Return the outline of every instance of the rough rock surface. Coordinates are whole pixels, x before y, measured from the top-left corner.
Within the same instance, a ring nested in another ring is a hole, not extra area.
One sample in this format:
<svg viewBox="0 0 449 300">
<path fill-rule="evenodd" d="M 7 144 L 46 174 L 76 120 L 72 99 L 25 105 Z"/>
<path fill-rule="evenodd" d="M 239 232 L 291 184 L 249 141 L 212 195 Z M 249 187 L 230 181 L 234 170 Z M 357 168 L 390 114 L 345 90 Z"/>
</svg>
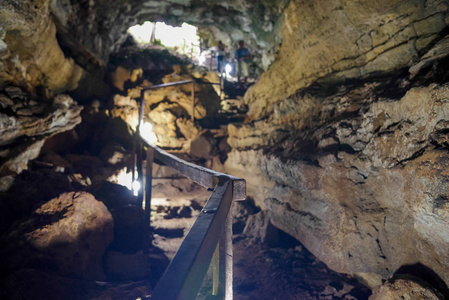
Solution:
<svg viewBox="0 0 449 300">
<path fill-rule="evenodd" d="M 145 96 L 144 120 L 148 117 L 153 125 L 153 129 L 158 139 L 158 144 L 171 148 L 181 148 L 187 151 L 190 147 L 190 140 L 195 145 L 194 139 L 198 138 L 202 130 L 201 125 L 198 124 L 198 120 L 213 119 L 218 111 L 220 106 L 220 100 L 217 94 L 211 86 L 207 84 L 208 80 L 207 72 L 202 72 L 197 75 L 201 81 L 205 82 L 206 84 L 196 83 L 194 93 L 195 105 L 193 110 L 192 95 L 192 84 L 188 84 L 177 86 L 166 87 L 154 90 L 149 90 L 145 92 Z M 174 73 L 166 76 L 162 78 L 163 83 L 191 80 L 195 80 L 195 69 L 189 69 L 185 70 L 181 69 L 178 74 Z M 192 121 L 192 113 L 196 121 Z M 210 158 L 208 153 L 203 154 Z M 194 72 L 193 76 L 188 73 Z"/>
<path fill-rule="evenodd" d="M 250 187 L 250 193 L 256 190 L 256 203 L 269 211 L 274 225 L 299 239 L 309 249 L 332 268 L 340 272 L 377 274 L 382 277 L 360 274 L 367 280 L 378 284 L 381 277 L 386 278 L 402 265 L 420 262 L 434 270 L 448 283 L 446 265 L 439 262 L 448 260 L 444 251 L 447 238 L 447 210 L 446 199 L 448 195 L 446 170 L 448 155 L 446 149 L 445 134 L 449 118 L 449 105 L 446 100 L 449 93 L 448 85 L 432 85 L 428 87 L 410 89 L 401 99 L 379 98 L 367 86 L 340 96 L 335 96 L 319 99 L 310 97 L 303 99 L 305 103 L 315 101 L 320 103 L 322 116 L 327 113 L 325 108 L 334 109 L 334 117 L 327 116 L 323 126 L 315 120 L 291 120 L 304 129 L 281 139 L 279 133 L 266 126 L 270 121 L 243 126 L 243 128 L 253 126 L 252 130 L 231 130 L 230 144 L 241 151 L 232 151 L 226 164 L 228 171 L 246 178 Z M 246 135 L 254 132 L 254 127 L 267 132 L 270 138 L 256 137 L 260 146 L 271 147 L 271 151 L 253 150 L 248 149 Z M 293 109 L 277 114 L 282 117 L 294 116 Z M 256 177 L 253 170 L 247 166 L 256 166 L 260 173 Z M 258 189 L 264 181 L 272 184 Z"/>
<path fill-rule="evenodd" d="M 6 250 L 10 249 L 10 259 L 8 263 L 9 268 L 15 269 L 19 266 L 40 266 L 59 273 L 91 279 L 102 280 L 104 276 L 102 265 L 102 257 L 107 247 L 113 241 L 113 218 L 103 203 L 96 200 L 91 194 L 83 192 L 72 192 L 63 194 L 53 199 L 36 209 L 31 219 L 17 226 L 6 238 L 9 244 Z M 23 246 L 17 248 L 17 243 Z"/>
<path fill-rule="evenodd" d="M 371 286 L 378 285 L 402 266 L 420 262 L 433 270 L 448 284 L 447 264 L 448 258 L 443 250 L 449 239 L 447 233 L 447 162 L 448 156 L 446 139 L 449 107 L 446 100 L 449 93 L 444 67 L 447 55 L 443 30 L 446 26 L 447 3 L 422 1 L 376 1 L 371 3 L 315 1 L 307 4 L 292 0 L 285 12 L 281 34 L 283 41 L 277 60 L 244 97 L 250 111 L 245 124 L 229 126 L 229 143 L 233 149 L 225 165 L 228 172 L 247 179 L 249 195 L 254 197 L 256 204 L 269 211 L 273 225 L 296 237 L 313 253 L 336 271 L 356 274 Z"/>
<path fill-rule="evenodd" d="M 22 91 L 20 88 L 12 87 L 8 87 L 0 96 L 0 174 L 19 173 L 26 169 L 28 161 L 34 159 L 38 156 L 43 145 L 46 139 L 57 133 L 72 129 L 81 122 L 80 113 L 83 107 L 74 102 L 72 98 L 66 95 L 59 95 L 51 101 L 38 102 L 39 100 Z"/>
<path fill-rule="evenodd" d="M 444 299 L 442 294 L 428 287 L 424 287 L 418 283 L 411 280 L 403 279 L 399 279 L 392 282 L 388 281 L 384 284 L 374 289 L 373 294 L 369 298 L 369 300 L 391 300 L 395 299 L 426 300 L 437 300 Z"/>
<path fill-rule="evenodd" d="M 347 79 L 361 79 L 382 73 L 389 73 L 408 67 L 436 41 L 447 23 L 448 4 L 444 1 L 429 1 L 421 0 L 403 1 L 399 0 L 389 1 L 373 1 L 368 5 L 362 1 L 325 1 L 318 0 L 308 3 L 297 1 L 290 1 L 285 11 L 281 29 L 282 45 L 272 67 L 262 75 L 258 83 L 246 94 L 245 99 L 250 105 L 249 116 L 252 121 L 271 114 L 273 105 L 313 83 L 337 84 Z"/>
<path fill-rule="evenodd" d="M 127 123 L 134 128 L 136 128 L 138 124 L 139 116 L 139 107 L 137 104 L 136 100 L 123 96 L 119 95 L 115 95 L 113 99 L 113 107 L 110 114 L 114 117 L 121 118 Z"/>
<path fill-rule="evenodd" d="M 20 138 L 27 137 L 44 136 L 71 129 L 81 122 L 80 113 L 83 107 L 78 105 L 73 99 L 66 95 L 59 95 L 53 99 L 53 103 L 40 103 L 26 98 L 27 96 L 23 94 L 19 97 L 11 93 L 11 89 L 5 91 L 11 96 L 9 103 L 3 107 L 6 111 L 0 115 L 2 123 L 1 131 L 0 133 L 2 137 L 0 146 L 12 143 Z M 6 95 L 2 95 L 3 99 L 8 99 Z"/>
<path fill-rule="evenodd" d="M 9 82 L 19 86 L 23 85 L 31 89 L 42 85 L 54 91 L 59 92 L 75 88 L 82 75 L 83 71 L 71 58 L 66 58 L 56 38 L 56 27 L 50 16 L 50 1 L 26 1 L 19 3 L 7 0 L 0 4 L 1 27 L 0 32 L 0 87 Z"/>
</svg>

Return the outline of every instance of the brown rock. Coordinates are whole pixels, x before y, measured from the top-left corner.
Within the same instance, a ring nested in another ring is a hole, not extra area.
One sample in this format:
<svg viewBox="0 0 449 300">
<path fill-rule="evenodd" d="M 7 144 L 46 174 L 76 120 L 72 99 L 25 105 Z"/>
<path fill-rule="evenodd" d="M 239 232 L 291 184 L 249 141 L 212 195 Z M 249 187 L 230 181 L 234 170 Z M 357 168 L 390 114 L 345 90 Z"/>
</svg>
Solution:
<svg viewBox="0 0 449 300">
<path fill-rule="evenodd" d="M 269 214 L 265 211 L 259 212 L 259 213 L 249 216 L 245 227 L 243 233 L 254 238 L 259 239 L 263 243 L 271 245 L 278 245 L 280 237 L 279 234 L 279 230 L 272 225 L 269 218 Z"/>
<path fill-rule="evenodd" d="M 98 157 L 87 155 L 72 154 L 68 154 L 63 157 L 70 162 L 72 166 L 75 173 L 79 173 L 83 175 L 83 176 L 87 176 L 93 178 L 97 175 L 101 175 L 103 172 L 104 164 Z"/>
<path fill-rule="evenodd" d="M 449 117 L 447 98 L 449 91 L 446 85 L 431 85 L 425 88 L 413 88 L 395 101 L 375 96 L 376 84 L 339 94 L 322 98 L 309 95 L 301 98 L 305 105 L 298 107 L 288 101 L 276 109 L 278 119 L 272 118 L 275 125 L 270 132 L 269 122 L 262 121 L 229 128 L 229 141 L 234 150 L 229 153 L 225 166 L 229 173 L 247 179 L 248 194 L 254 198 L 257 205 L 268 210 L 273 225 L 298 239 L 315 255 L 333 269 L 339 272 L 358 274 L 373 285 L 379 285 L 381 279 L 387 279 L 401 266 L 419 261 L 433 270 L 447 283 L 449 278 L 440 261 L 449 261 L 443 250 L 446 239 L 447 216 L 447 156 L 445 139 Z M 278 127 L 293 133 L 289 136 L 277 135 Z M 247 150 L 251 140 L 260 143 L 252 147 L 262 150 Z M 322 119 L 312 119 L 319 115 Z"/>
<path fill-rule="evenodd" d="M 111 112 L 112 117 L 117 118 L 121 118 L 132 127 L 136 128 L 138 124 L 139 114 L 139 107 L 137 104 L 136 100 L 123 96 L 119 95 L 115 95 L 113 99 L 113 108 Z"/>
<path fill-rule="evenodd" d="M 7 152 L 0 156 L 3 160 L 0 166 L 0 175 L 19 174 L 23 171 L 28 169 L 28 162 L 38 157 L 40 153 L 40 151 L 44 144 L 45 139 L 37 139 L 37 141 L 30 141 L 15 145 L 9 148 Z"/>
<path fill-rule="evenodd" d="M 337 3 L 329 4 L 317 0 L 312 6 L 298 1 L 291 1 L 284 12 L 285 17 L 280 31 L 283 40 L 276 59 L 269 69 L 263 74 L 257 84 L 248 90 L 244 100 L 249 104 L 249 120 L 257 120 L 271 113 L 274 104 L 292 95 L 297 91 L 317 81 L 328 83 L 340 82 L 346 79 L 367 77 L 377 72 L 388 72 L 410 66 L 413 59 L 435 39 L 437 35 L 446 25 L 444 16 L 447 6 L 433 3 L 420 9 L 416 9 L 415 2 L 393 1 L 376 1 L 367 6 L 358 2 Z"/>
<path fill-rule="evenodd" d="M 1 138 L 0 145 L 4 145 L 9 144 L 22 137 L 30 137 L 49 136 L 61 132 L 72 129 L 81 122 L 80 112 L 84 108 L 78 105 L 73 99 L 65 95 L 60 95 L 54 99 L 53 105 L 46 106 L 47 114 L 36 116 L 32 115 L 12 116 L 4 114 L 0 114 L 0 120 L 3 125 L 0 131 Z"/>
<path fill-rule="evenodd" d="M 100 153 L 101 158 L 105 163 L 113 165 L 117 164 L 121 162 L 125 159 L 126 151 L 120 144 L 113 142 L 111 142 L 106 145 L 103 148 Z"/>
<path fill-rule="evenodd" d="M 443 295 L 434 289 L 430 287 L 424 287 L 418 283 L 411 280 L 403 279 L 398 279 L 392 282 L 388 281 L 383 284 L 384 285 L 378 287 L 373 290 L 373 294 L 369 298 L 369 300 L 394 300 L 398 299 L 419 300 L 436 300 L 443 299 Z"/>
<path fill-rule="evenodd" d="M 194 124 L 191 119 L 185 118 L 177 118 L 176 120 L 176 124 L 179 129 L 179 130 L 186 140 L 190 140 L 195 138 L 199 136 L 200 130 L 199 126 Z"/>
<path fill-rule="evenodd" d="M 35 265 L 45 269 L 50 269 L 61 274 L 68 274 L 80 277 L 100 280 L 104 278 L 101 261 L 104 253 L 113 238 L 113 221 L 111 215 L 103 203 L 96 200 L 91 194 L 83 192 L 77 193 L 73 192 L 63 194 L 49 201 L 36 210 L 31 219 L 21 224 L 9 237 L 19 239 L 23 248 L 16 249 L 9 264 L 11 268 L 18 265 Z M 18 244 L 13 242 L 8 248 L 13 251 Z"/>
<path fill-rule="evenodd" d="M 143 73 L 142 69 L 140 69 L 128 70 L 121 66 L 118 66 L 115 71 L 111 73 L 110 74 L 111 81 L 113 86 L 122 91 L 126 90 L 125 89 L 125 83 L 129 81 L 131 82 L 135 82 L 141 77 Z"/>
<path fill-rule="evenodd" d="M 67 169 L 71 167 L 71 164 L 65 159 L 61 156 L 53 152 L 49 152 L 42 157 L 42 161 L 46 162 L 56 167 L 62 168 L 62 170 Z"/>
<path fill-rule="evenodd" d="M 199 158 L 210 159 L 215 153 L 215 148 L 216 140 L 209 137 L 203 134 L 204 135 L 201 135 L 197 138 L 191 141 L 190 146 L 190 153 L 191 155 Z"/>
</svg>

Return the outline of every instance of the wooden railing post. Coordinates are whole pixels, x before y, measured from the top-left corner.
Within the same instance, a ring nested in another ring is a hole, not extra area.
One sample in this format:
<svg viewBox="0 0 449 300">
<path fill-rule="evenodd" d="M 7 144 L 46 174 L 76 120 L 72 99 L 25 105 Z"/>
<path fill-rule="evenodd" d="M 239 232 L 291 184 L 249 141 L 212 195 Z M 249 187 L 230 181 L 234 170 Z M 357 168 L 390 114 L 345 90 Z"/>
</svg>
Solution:
<svg viewBox="0 0 449 300">
<path fill-rule="evenodd" d="M 194 122 L 195 114 L 195 81 L 193 81 L 192 84 L 191 96 L 192 98 L 192 113 L 191 118 L 192 122 Z"/>
<path fill-rule="evenodd" d="M 223 230 L 221 238 L 219 242 L 220 258 L 220 280 L 221 292 L 220 294 L 224 295 L 224 300 L 233 300 L 233 256 L 232 233 L 232 215 L 229 211 Z"/>
<path fill-rule="evenodd" d="M 220 255 L 219 244 L 218 244 L 214 252 L 212 259 L 212 294 L 213 296 L 217 296 L 221 294 L 220 277 Z"/>
<path fill-rule="evenodd" d="M 143 93 L 141 90 L 141 98 L 139 111 L 139 115 L 138 124 L 136 129 L 136 133 L 138 140 L 136 143 L 136 147 L 135 152 L 136 150 L 137 179 L 133 178 L 139 182 L 140 188 L 137 195 L 137 203 L 142 210 L 143 204 L 144 191 L 143 168 L 143 144 L 141 138 L 141 131 L 143 120 L 144 104 L 144 100 Z M 145 226 L 144 219 L 143 217 L 142 221 L 142 229 L 141 234 L 144 239 Z M 144 247 L 144 242 L 141 246 Z M 134 185 L 134 180 L 132 184 Z"/>
<path fill-rule="evenodd" d="M 154 150 L 152 147 L 148 147 L 146 154 L 146 164 L 145 187 L 145 194 L 144 192 L 145 202 L 144 220 L 143 229 L 143 249 L 144 253 L 148 253 L 150 247 L 152 243 L 151 226 L 150 220 L 151 214 L 151 205 L 152 183 L 152 176 L 154 156 Z"/>
</svg>

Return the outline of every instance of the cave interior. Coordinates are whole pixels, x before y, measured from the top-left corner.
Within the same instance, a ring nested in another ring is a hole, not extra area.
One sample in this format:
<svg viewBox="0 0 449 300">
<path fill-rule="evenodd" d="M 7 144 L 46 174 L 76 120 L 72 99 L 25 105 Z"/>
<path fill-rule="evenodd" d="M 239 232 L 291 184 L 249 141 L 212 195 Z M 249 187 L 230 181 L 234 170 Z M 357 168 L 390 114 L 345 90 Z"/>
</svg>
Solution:
<svg viewBox="0 0 449 300">
<path fill-rule="evenodd" d="M 188 162 L 245 179 L 248 199 L 232 204 L 234 256 L 234 299 L 449 299 L 449 171 L 449 1 L 437 0 L 389 0 L 363 1 L 285 0 L 275 1 L 223 0 L 136 0 L 107 2 L 103 0 L 3 0 L 0 4 L 0 232 L 2 261 L 0 291 L 1 299 L 149 299 L 153 290 L 211 193 L 155 161 L 153 168 L 150 247 L 145 249 L 142 239 L 142 208 L 133 192 L 135 133 L 142 113 L 142 132 L 158 146 Z M 129 34 L 128 28 L 149 21 L 178 27 L 185 23 L 197 27 L 197 45 L 169 46 L 157 38 L 143 45 Z M 243 84 L 237 81 L 235 51 L 240 40 L 249 51 L 249 79 Z M 215 58 L 218 41 L 224 43 L 229 73 L 216 72 Z M 211 276 L 208 272 L 196 299 L 210 299 Z M 187 84 L 154 89 L 156 85 L 195 80 L 195 85 Z"/>
</svg>

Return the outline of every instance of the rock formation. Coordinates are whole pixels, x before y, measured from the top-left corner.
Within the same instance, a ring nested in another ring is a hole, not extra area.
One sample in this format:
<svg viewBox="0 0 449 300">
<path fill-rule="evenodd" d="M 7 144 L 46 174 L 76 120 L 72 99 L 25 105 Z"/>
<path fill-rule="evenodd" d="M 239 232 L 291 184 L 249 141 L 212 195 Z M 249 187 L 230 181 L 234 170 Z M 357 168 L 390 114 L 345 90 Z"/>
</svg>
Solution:
<svg viewBox="0 0 449 300">
<path fill-rule="evenodd" d="M 282 31 L 283 41 L 277 60 L 245 97 L 250 109 L 246 124 L 229 127 L 229 143 L 233 149 L 226 164 L 228 171 L 249 180 L 249 190 L 258 204 L 270 212 L 272 223 L 302 241 L 309 250 L 335 270 L 359 275 L 372 285 L 380 284 L 380 279 L 392 275 L 399 267 L 419 262 L 431 268 L 448 283 L 443 249 L 446 242 L 445 200 L 448 194 L 445 171 L 447 156 L 445 141 L 446 124 L 448 119 L 446 100 L 448 91 L 445 79 L 436 75 L 446 62 L 444 33 L 447 4 L 415 1 L 385 3 L 381 1 L 362 7 L 360 3 L 323 5 L 316 1 L 309 6 L 292 1 L 287 9 Z"/>
<path fill-rule="evenodd" d="M 0 156 L 0 174 L 18 173 L 27 168 L 27 161 L 37 158 L 46 139 L 57 133 L 72 129 L 81 122 L 80 113 L 83 107 L 78 105 L 72 98 L 66 95 L 59 95 L 54 98 L 53 101 L 49 100 L 42 101 L 37 98 L 31 98 L 19 88 L 15 87 L 9 87 L 5 89 L 5 94 L 0 94 L 0 103 L 1 107 L 0 114 L 0 149 L 2 149 Z"/>
<path fill-rule="evenodd" d="M 72 193 L 63 194 L 51 200 L 35 210 L 32 218 L 17 226 L 7 238 L 7 248 L 11 249 L 8 262 L 4 267 L 13 269 L 17 268 L 16 264 L 27 267 L 42 265 L 53 271 L 57 270 L 61 274 L 68 274 L 86 278 L 100 280 L 104 279 L 101 263 L 102 257 L 108 245 L 113 241 L 113 220 L 111 215 L 104 204 L 98 201 L 91 195 L 87 193 Z M 15 243 L 19 243 L 22 247 L 17 247 Z"/>
<path fill-rule="evenodd" d="M 372 287 L 378 285 L 405 265 L 421 264 L 433 270 L 445 283 L 449 285 L 448 262 L 448 176 L 447 167 L 448 155 L 449 105 L 448 64 L 449 44 L 447 36 L 448 1 L 429 0 L 323 1 L 206 1 L 116 1 L 112 4 L 101 0 L 20 2 L 5 0 L 0 5 L 0 66 L 1 174 L 19 173 L 27 167 L 18 163 L 36 157 L 45 139 L 57 132 L 68 130 L 77 125 L 80 107 L 63 96 L 52 97 L 68 90 L 94 95 L 104 88 L 103 77 L 109 57 L 124 40 L 127 27 L 147 18 L 175 23 L 186 21 L 199 26 L 230 46 L 238 39 L 245 39 L 263 73 L 259 81 L 247 91 L 244 100 L 250 110 L 244 123 L 228 125 L 229 144 L 232 148 L 225 165 L 227 172 L 247 179 L 249 194 L 261 208 L 268 212 L 271 224 L 296 237 L 316 256 L 334 270 L 357 275 Z M 186 141 L 195 138 L 189 133 L 199 129 L 188 121 L 192 113 L 186 91 L 173 90 L 172 98 L 163 101 L 152 113 L 159 116 L 159 134 L 167 139 L 162 142 L 173 148 L 183 148 Z M 124 106 L 111 112 L 119 116 L 128 111 L 137 112 L 132 99 L 120 102 Z M 108 163 L 121 160 L 117 145 L 103 152 Z M 126 71 L 112 80 L 122 89 L 133 74 Z M 39 101 L 19 99 L 22 92 L 35 95 Z M 193 116 L 202 118 L 206 106 L 198 106 Z M 180 144 L 171 134 L 180 131 L 185 139 Z M 162 115 L 171 121 L 164 124 Z M 15 90 L 6 86 L 21 87 Z"/>
</svg>

